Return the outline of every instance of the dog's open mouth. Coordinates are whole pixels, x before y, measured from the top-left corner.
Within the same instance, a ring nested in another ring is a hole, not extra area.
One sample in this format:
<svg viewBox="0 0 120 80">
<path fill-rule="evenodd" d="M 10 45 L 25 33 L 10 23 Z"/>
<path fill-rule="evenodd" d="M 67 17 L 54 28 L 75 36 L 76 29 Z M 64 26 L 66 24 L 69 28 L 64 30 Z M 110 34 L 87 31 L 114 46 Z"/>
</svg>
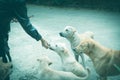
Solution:
<svg viewBox="0 0 120 80">
<path fill-rule="evenodd" d="M 54 50 L 53 48 L 49 47 L 49 49 Z"/>
</svg>

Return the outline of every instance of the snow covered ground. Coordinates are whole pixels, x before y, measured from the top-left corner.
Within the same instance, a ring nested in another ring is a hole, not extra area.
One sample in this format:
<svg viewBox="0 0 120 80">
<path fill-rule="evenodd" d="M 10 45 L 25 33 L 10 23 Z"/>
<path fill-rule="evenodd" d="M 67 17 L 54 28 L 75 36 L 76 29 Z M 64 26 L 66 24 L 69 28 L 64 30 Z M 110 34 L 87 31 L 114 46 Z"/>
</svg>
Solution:
<svg viewBox="0 0 120 80">
<path fill-rule="evenodd" d="M 94 10 L 76 9 L 60 8 L 48 7 L 32 5 L 28 5 L 28 14 L 30 15 L 34 15 L 34 17 L 30 19 L 32 23 L 46 40 L 49 42 L 56 43 L 60 42 L 65 43 L 71 52 L 72 55 L 72 53 L 69 42 L 65 39 L 59 36 L 59 32 L 63 30 L 65 26 L 70 25 L 75 27 L 79 32 L 80 33 L 82 33 L 86 31 L 93 31 L 95 34 L 95 39 L 103 45 L 109 48 L 114 48 L 112 49 L 120 50 L 120 15 L 119 13 L 107 12 Z M 61 65 L 61 61 L 59 56 L 54 52 L 48 49 L 46 49 L 42 47 L 40 42 L 38 42 L 27 35 L 19 24 L 20 23 L 12 23 L 11 25 L 11 29 L 9 42 L 10 50 L 13 61 L 13 65 L 14 65 L 13 69 L 13 73 L 11 75 L 11 80 L 38 80 L 35 75 L 37 75 L 38 63 L 36 59 L 43 56 L 43 55 L 47 55 L 53 62 L 53 63 L 50 67 L 55 69 L 58 70 L 62 70 Z M 92 63 L 86 55 L 86 62 L 87 66 L 91 69 L 91 73 L 90 78 L 89 80 L 96 80 L 96 74 Z M 109 77 L 109 80 L 120 80 L 120 76 L 116 76 L 114 77 Z"/>
</svg>

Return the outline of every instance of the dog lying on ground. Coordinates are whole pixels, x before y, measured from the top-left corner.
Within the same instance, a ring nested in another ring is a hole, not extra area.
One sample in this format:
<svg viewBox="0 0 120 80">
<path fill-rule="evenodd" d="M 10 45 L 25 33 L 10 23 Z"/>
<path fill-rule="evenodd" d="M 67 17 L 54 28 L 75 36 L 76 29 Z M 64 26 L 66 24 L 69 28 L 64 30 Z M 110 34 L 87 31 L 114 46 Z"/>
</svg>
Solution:
<svg viewBox="0 0 120 80">
<path fill-rule="evenodd" d="M 12 65 L 9 61 L 9 63 L 3 63 L 2 58 L 1 56 L 0 59 L 0 80 L 4 80 L 11 74 L 12 70 Z"/>
<path fill-rule="evenodd" d="M 51 60 L 46 56 L 43 57 L 39 59 L 36 60 L 39 62 L 39 68 L 38 72 L 39 70 L 38 75 L 40 75 L 39 79 L 42 80 L 84 80 L 82 79 L 81 79 L 72 73 L 70 72 L 58 71 L 51 68 L 48 66 L 52 64 Z"/>
<path fill-rule="evenodd" d="M 87 40 L 83 40 L 80 44 L 81 45 L 78 45 L 75 49 L 76 52 L 79 53 L 83 52 L 84 53 L 90 57 L 93 62 L 96 72 L 99 74 L 100 78 L 100 80 L 107 80 L 107 76 L 109 76 L 120 75 L 120 49 L 119 51 L 107 48 L 101 45 L 96 41 L 92 39 L 85 39 Z"/>
<path fill-rule="evenodd" d="M 71 26 L 66 26 L 64 30 L 65 31 L 63 31 L 59 33 L 61 37 L 64 37 L 65 38 L 70 42 L 72 50 L 77 46 L 78 46 L 78 43 L 79 45 L 81 41 L 87 38 L 94 38 L 94 33 L 89 31 L 82 34 L 79 34 L 75 28 Z M 80 55 L 83 63 L 84 68 L 85 66 L 84 62 L 85 64 L 85 62 L 83 54 L 80 54 L 78 55 L 77 53 L 73 51 L 75 56 L 75 58 L 78 62 L 79 58 L 79 55 Z"/>
<path fill-rule="evenodd" d="M 63 68 L 64 71 L 71 72 L 75 74 L 77 76 L 84 79 L 87 79 L 89 75 L 89 70 L 86 70 L 82 65 L 77 62 L 73 56 L 67 49 L 63 44 L 59 44 L 51 45 L 50 43 L 50 49 L 56 52 L 60 57 L 62 62 Z"/>
</svg>

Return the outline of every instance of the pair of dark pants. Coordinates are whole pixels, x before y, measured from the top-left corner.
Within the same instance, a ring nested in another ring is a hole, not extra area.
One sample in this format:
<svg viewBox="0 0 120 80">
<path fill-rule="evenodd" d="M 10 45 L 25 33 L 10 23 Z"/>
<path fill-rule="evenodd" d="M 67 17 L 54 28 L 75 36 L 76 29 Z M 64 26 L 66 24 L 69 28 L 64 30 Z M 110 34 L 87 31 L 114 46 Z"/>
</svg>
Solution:
<svg viewBox="0 0 120 80">
<path fill-rule="evenodd" d="M 11 58 L 9 51 L 10 50 L 8 44 L 8 34 L 3 34 L 5 35 L 0 35 L 0 56 L 1 56 L 4 63 L 11 62 L 12 61 Z"/>
<path fill-rule="evenodd" d="M 3 34 L 5 35 L 0 34 L 0 58 L 1 56 L 4 63 L 11 62 L 12 61 L 11 58 L 9 51 L 10 50 L 8 44 L 8 34 Z M 10 80 L 10 79 L 9 75 L 5 80 Z"/>
</svg>

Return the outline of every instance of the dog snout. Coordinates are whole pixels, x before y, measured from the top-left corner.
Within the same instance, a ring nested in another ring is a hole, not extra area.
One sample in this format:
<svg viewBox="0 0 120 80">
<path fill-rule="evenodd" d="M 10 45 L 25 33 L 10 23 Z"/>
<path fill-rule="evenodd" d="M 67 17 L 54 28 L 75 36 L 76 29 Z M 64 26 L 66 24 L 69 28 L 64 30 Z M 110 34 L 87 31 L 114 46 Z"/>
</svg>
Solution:
<svg viewBox="0 0 120 80">
<path fill-rule="evenodd" d="M 54 50 L 51 44 L 49 44 L 49 48 L 50 50 Z"/>
</svg>

